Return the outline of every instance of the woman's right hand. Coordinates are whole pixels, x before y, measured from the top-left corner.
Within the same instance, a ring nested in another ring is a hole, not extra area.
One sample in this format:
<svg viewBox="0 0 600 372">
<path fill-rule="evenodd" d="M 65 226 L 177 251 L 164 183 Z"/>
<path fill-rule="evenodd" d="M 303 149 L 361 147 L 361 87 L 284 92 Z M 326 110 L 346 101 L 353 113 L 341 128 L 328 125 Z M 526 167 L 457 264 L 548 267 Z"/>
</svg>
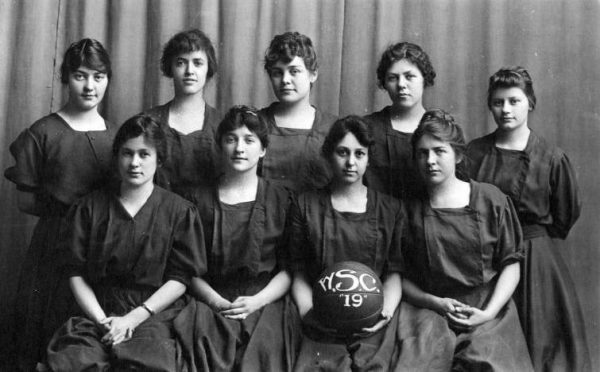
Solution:
<svg viewBox="0 0 600 372">
<path fill-rule="evenodd" d="M 444 297 L 445 298 L 438 297 L 436 301 L 436 306 L 434 310 L 445 317 L 447 313 L 455 313 L 457 308 L 469 307 L 467 305 L 459 301 L 452 298 L 448 298 Z"/>
</svg>

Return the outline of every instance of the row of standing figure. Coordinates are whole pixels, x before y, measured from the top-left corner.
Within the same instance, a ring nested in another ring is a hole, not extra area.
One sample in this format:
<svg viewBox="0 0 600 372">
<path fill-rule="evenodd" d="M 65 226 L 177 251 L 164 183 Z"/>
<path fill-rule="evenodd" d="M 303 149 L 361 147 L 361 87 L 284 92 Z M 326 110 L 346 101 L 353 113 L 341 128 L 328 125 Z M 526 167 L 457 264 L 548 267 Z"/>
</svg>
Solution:
<svg viewBox="0 0 600 372">
<path fill-rule="evenodd" d="M 93 363 L 157 361 L 158 369 L 181 364 L 207 370 L 227 369 L 275 360 L 268 370 L 340 366 L 356 369 L 397 361 L 397 368 L 411 366 L 442 370 L 468 363 L 498 363 L 498 369 L 530 368 L 520 343 L 519 318 L 534 370 L 585 370 L 590 369 L 581 313 L 570 276 L 552 239 L 565 237 L 580 213 L 575 175 L 566 155 L 529 130 L 528 117 L 536 102 L 530 75 L 522 68 L 503 68 L 490 78 L 487 104 L 499 128 L 466 146 L 460 128 L 442 111 L 425 111 L 422 91 L 434 83 L 435 72 L 425 51 L 410 42 L 391 45 L 383 54 L 376 73 L 380 85 L 389 95 L 393 104 L 365 118 L 337 119 L 310 105 L 310 91 L 317 78 L 317 57 L 309 37 L 290 32 L 274 37 L 265 55 L 265 67 L 278 101 L 265 109 L 235 108 L 224 118 L 204 101 L 204 87 L 218 69 L 212 42 L 198 29 L 176 34 L 164 47 L 160 69 L 173 80 L 175 98 L 125 123 L 113 143 L 116 128 L 96 111 L 112 75 L 109 57 L 100 43 L 86 38 L 70 46 L 61 67 L 61 79 L 70 92 L 66 106 L 30 126 L 10 147 L 17 164 L 6 171 L 6 177 L 17 185 L 20 210 L 40 217 L 21 272 L 17 303 L 17 367 L 28 371 L 45 358 L 45 348 L 54 333 L 48 356 L 57 370 L 70 344 L 64 340 L 83 330 L 93 329 L 105 353 L 90 353 Z M 383 279 L 386 296 L 381 320 L 368 336 L 336 342 L 312 320 L 309 284 L 318 270 L 345 258 L 369 264 Z M 175 333 L 180 342 L 164 342 L 169 348 L 139 354 L 145 332 L 171 340 Z M 282 347 L 283 358 L 270 359 L 257 340 L 269 340 Z M 444 253 L 445 261 L 429 262 L 424 254 Z M 470 246 L 472 251 L 443 251 L 444 247 Z M 55 334 L 56 329 L 77 310 L 85 316 L 71 319 Z M 199 302 L 179 298 L 186 288 Z M 162 136 L 152 137 L 153 122 L 160 127 Z M 171 190 L 191 200 L 192 204 L 163 190 Z M 227 350 L 209 358 L 207 350 Z M 301 323 L 308 337 L 297 336 Z M 516 311 L 510 299 L 515 286 Z M 440 356 L 433 360 L 420 359 L 427 354 Z M 507 197 L 480 181 L 497 186 Z M 294 302 L 284 295 L 290 286 Z M 498 339 L 510 337 L 504 349 Z M 373 248 L 362 253 L 362 244 Z"/>
</svg>

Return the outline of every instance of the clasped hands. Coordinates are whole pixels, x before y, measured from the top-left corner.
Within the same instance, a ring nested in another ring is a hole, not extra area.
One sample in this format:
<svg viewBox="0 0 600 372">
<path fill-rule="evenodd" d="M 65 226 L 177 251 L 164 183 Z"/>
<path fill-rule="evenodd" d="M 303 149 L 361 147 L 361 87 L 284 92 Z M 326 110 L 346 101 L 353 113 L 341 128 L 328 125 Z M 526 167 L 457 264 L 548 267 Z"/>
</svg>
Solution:
<svg viewBox="0 0 600 372">
<path fill-rule="evenodd" d="M 447 318 L 450 326 L 454 331 L 467 332 L 473 329 L 473 328 L 486 322 L 494 318 L 487 311 L 479 309 L 480 308 L 470 306 L 452 298 L 439 298 L 439 307 L 438 312 Z"/>
</svg>

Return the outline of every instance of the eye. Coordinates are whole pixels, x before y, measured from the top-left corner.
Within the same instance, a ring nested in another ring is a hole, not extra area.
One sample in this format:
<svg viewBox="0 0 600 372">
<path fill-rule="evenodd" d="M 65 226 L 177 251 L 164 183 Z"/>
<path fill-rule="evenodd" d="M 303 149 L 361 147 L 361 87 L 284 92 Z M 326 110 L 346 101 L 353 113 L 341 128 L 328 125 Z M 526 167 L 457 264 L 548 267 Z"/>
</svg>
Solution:
<svg viewBox="0 0 600 372">
<path fill-rule="evenodd" d="M 181 59 L 177 59 L 175 62 L 176 67 L 181 67 L 185 65 L 185 60 Z"/>
<path fill-rule="evenodd" d="M 492 106 L 495 107 L 501 107 L 503 103 L 503 101 L 501 100 L 493 100 L 492 102 Z"/>
<path fill-rule="evenodd" d="M 283 76 L 281 70 L 277 69 L 271 69 L 269 73 L 271 77 L 275 78 Z"/>
<path fill-rule="evenodd" d="M 245 137 L 245 139 L 246 143 L 251 144 L 255 142 L 256 142 L 256 138 L 253 136 L 247 136 L 249 137 Z"/>
<path fill-rule="evenodd" d="M 98 82 L 99 82 L 105 79 L 106 77 L 106 75 L 104 74 L 96 74 L 95 76 L 94 74 L 94 79 Z"/>
<path fill-rule="evenodd" d="M 349 153 L 348 149 L 344 148 L 337 148 L 336 151 L 335 151 L 338 156 L 343 157 L 347 156 Z"/>
<path fill-rule="evenodd" d="M 236 138 L 233 136 L 227 136 L 224 138 L 224 142 L 227 144 L 231 144 L 236 142 Z"/>
<path fill-rule="evenodd" d="M 84 80 L 84 75 L 80 73 L 74 73 L 73 76 L 74 79 L 78 81 Z"/>
<path fill-rule="evenodd" d="M 405 77 L 409 80 L 413 80 L 416 76 L 412 74 L 406 74 Z"/>
<path fill-rule="evenodd" d="M 199 59 L 195 60 L 194 59 L 194 64 L 196 67 L 200 67 L 204 65 L 204 61 Z"/>
<path fill-rule="evenodd" d="M 355 153 L 356 158 L 360 159 L 367 155 L 366 151 L 361 150 L 357 150 Z"/>
<path fill-rule="evenodd" d="M 292 75 L 296 75 L 300 73 L 301 71 L 300 69 L 294 68 L 290 70 L 290 71 Z"/>
<path fill-rule="evenodd" d="M 386 77 L 386 81 L 390 82 L 394 82 L 398 80 L 397 76 L 393 75 L 389 75 Z"/>
<path fill-rule="evenodd" d="M 514 98 L 510 100 L 511 105 L 515 105 L 519 103 L 521 101 L 518 99 Z"/>
</svg>

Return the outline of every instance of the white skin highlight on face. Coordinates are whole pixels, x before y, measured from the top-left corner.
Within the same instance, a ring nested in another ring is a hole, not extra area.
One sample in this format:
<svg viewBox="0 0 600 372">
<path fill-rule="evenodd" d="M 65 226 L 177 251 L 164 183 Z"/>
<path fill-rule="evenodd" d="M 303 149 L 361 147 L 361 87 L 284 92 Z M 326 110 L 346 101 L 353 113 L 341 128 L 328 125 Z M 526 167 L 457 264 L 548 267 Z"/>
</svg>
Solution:
<svg viewBox="0 0 600 372">
<path fill-rule="evenodd" d="M 492 94 L 490 102 L 491 111 L 499 130 L 509 132 L 519 130 L 527 127 L 528 119 L 528 115 L 531 109 L 527 96 L 521 88 L 514 87 L 508 88 L 497 88 Z"/>
<path fill-rule="evenodd" d="M 103 100 L 108 84 L 108 79 L 107 74 L 81 65 L 76 71 L 70 72 L 68 77 L 69 105 L 81 111 L 88 111 L 97 108 L 98 104 Z"/>
<path fill-rule="evenodd" d="M 345 184 L 353 184 L 357 182 L 361 182 L 368 165 L 368 148 L 362 145 L 353 133 L 349 132 L 344 137 L 335 147 L 333 152 L 330 158 L 330 162 L 336 181 Z"/>
<path fill-rule="evenodd" d="M 405 108 L 411 108 L 415 106 L 422 106 L 423 93 L 425 88 L 425 81 L 421 72 L 417 66 L 406 59 L 402 59 L 392 64 L 386 73 L 384 81 L 383 87 L 387 92 L 394 105 Z"/>
<path fill-rule="evenodd" d="M 423 135 L 417 142 L 415 148 L 416 161 L 420 173 L 423 179 L 428 186 L 438 186 L 456 178 L 455 173 L 457 163 L 460 161 L 451 145 L 447 142 L 441 141 L 429 135 Z"/>
<path fill-rule="evenodd" d="M 149 182 L 153 182 L 153 178 L 157 168 L 158 162 L 156 148 L 145 139 L 143 135 L 127 140 L 119 149 L 118 158 L 118 168 L 120 177 L 122 182 L 125 186 L 134 188 L 145 185 Z"/>
<path fill-rule="evenodd" d="M 208 66 L 208 59 L 206 53 L 201 50 L 185 53 L 179 55 L 173 59 L 171 69 L 173 78 L 173 82 L 176 96 L 185 95 L 203 94 L 207 80 Z"/>
<path fill-rule="evenodd" d="M 300 57 L 296 56 L 288 63 L 277 61 L 269 70 L 269 76 L 274 94 L 280 102 L 288 104 L 294 104 L 300 102 L 308 101 L 310 96 L 311 84 L 315 82 L 317 78 L 317 73 L 309 71 L 305 65 L 304 60 Z"/>
<path fill-rule="evenodd" d="M 245 126 L 242 126 L 224 134 L 221 140 L 222 155 L 224 159 L 224 163 L 229 171 L 238 172 L 256 171 L 260 158 L 264 157 L 266 151 L 257 135 Z"/>
</svg>

